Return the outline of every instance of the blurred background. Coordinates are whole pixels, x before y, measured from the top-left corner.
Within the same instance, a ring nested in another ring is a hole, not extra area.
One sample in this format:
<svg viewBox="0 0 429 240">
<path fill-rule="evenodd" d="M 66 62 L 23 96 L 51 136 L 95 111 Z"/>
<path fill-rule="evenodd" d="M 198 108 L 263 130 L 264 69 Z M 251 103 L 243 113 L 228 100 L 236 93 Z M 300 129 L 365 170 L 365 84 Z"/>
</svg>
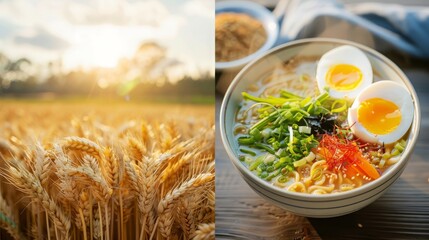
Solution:
<svg viewBox="0 0 429 240">
<path fill-rule="evenodd" d="M 269 11 L 273 18 L 274 22 L 270 22 L 260 8 L 253 16 L 266 27 L 273 24 L 278 26 L 278 31 L 267 30 L 268 37 L 273 36 L 277 39 L 275 44 L 270 45 L 272 48 L 291 41 L 306 38 L 322 37 L 327 38 L 335 38 L 349 40 L 368 46 L 384 54 L 405 71 L 413 70 L 411 74 L 422 74 L 427 68 L 429 60 L 429 52 L 426 46 L 429 36 L 429 2 L 422 0 L 399 1 L 395 0 L 327 0 L 323 1 L 311 0 L 248 0 L 247 3 L 255 3 Z M 232 80 L 243 66 L 238 68 L 234 67 L 220 69 L 216 68 L 216 88 L 219 93 L 224 93 Z M 218 6 L 231 1 L 225 0 L 216 0 Z M 237 9 L 243 9 L 240 5 Z"/>
<path fill-rule="evenodd" d="M 399 4 L 412 5 L 423 5 L 428 1 L 424 0 L 410 0 L 406 1 L 400 0 L 341 0 L 341 2 L 346 3 L 353 3 L 370 2 L 395 3 Z M 250 1 L 256 2 L 260 4 L 264 5 L 268 7 L 274 7 L 278 2 L 278 0 L 252 0 Z M 217 0 L 220 1 L 229 1 L 227 0 Z"/>
<path fill-rule="evenodd" d="M 54 1 L 5 0 L 0 2 L 0 98 L 29 98 L 33 99 L 82 98 L 123 99 L 129 101 L 165 101 L 201 103 L 214 103 L 213 87 L 214 83 L 214 33 L 212 27 L 214 20 L 214 1 L 187 0 L 178 2 L 173 0 L 151 1 L 118 0 Z"/>
</svg>

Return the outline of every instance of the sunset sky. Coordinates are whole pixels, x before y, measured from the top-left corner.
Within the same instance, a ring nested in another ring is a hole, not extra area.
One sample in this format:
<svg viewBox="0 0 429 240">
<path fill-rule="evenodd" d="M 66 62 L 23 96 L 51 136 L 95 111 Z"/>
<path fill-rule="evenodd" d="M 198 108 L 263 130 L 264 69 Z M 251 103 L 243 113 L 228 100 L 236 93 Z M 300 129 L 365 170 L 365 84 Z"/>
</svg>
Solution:
<svg viewBox="0 0 429 240">
<path fill-rule="evenodd" d="M 61 60 L 66 71 L 79 67 L 85 68 L 98 67 L 114 67 L 120 58 L 132 56 L 143 41 L 154 41 L 164 46 L 168 49 L 169 56 L 183 63 L 183 72 L 214 71 L 214 9 L 214 1 L 196 0 L 149 0 L 145 1 L 129 0 L 77 0 L 73 1 L 59 0 L 55 1 L 47 0 L 2 0 L 0 4 L 0 51 L 13 60 L 24 56 L 41 66 L 51 61 Z"/>
</svg>

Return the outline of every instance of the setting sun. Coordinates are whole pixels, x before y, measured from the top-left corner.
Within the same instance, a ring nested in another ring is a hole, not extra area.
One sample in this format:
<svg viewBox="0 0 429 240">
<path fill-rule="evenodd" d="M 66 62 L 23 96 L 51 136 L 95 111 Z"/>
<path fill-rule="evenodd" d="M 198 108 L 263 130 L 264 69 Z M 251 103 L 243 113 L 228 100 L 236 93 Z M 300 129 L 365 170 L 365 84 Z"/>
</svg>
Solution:
<svg viewBox="0 0 429 240">
<path fill-rule="evenodd" d="M 105 26 L 101 27 L 92 27 L 89 29 L 85 29 L 81 30 L 83 37 L 80 35 L 73 40 L 75 41 L 68 50 L 64 53 L 64 64 L 65 68 L 70 69 L 77 67 L 89 68 L 94 67 L 112 68 L 116 66 L 120 58 L 129 57 L 135 50 L 136 46 L 133 46 L 123 35 L 119 34 L 118 27 L 110 26 Z"/>
</svg>

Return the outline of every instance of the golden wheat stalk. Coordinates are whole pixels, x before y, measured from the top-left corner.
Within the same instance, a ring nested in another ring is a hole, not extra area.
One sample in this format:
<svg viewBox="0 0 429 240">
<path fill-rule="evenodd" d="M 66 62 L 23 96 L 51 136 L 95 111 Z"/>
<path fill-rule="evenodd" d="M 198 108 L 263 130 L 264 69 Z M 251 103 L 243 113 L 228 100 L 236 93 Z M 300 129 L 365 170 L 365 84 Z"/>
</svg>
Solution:
<svg viewBox="0 0 429 240">
<path fill-rule="evenodd" d="M 35 159 L 34 172 L 35 176 L 39 179 L 42 185 L 43 186 L 47 186 L 51 169 L 51 160 L 48 155 L 48 154 L 45 150 L 40 144 L 41 143 L 36 143 L 35 146 Z"/>
<path fill-rule="evenodd" d="M 101 158 L 102 154 L 102 150 L 100 146 L 94 142 L 88 139 L 79 137 L 66 137 L 63 144 L 63 148 L 67 150 L 72 150 L 81 151 L 91 155 L 97 158 Z"/>
<path fill-rule="evenodd" d="M 147 218 L 150 217 L 149 214 L 153 209 L 155 202 L 157 191 L 159 184 L 159 179 L 158 174 L 160 163 L 160 161 L 146 157 L 139 163 L 140 169 L 140 173 L 138 177 L 138 186 L 140 186 L 139 191 L 137 196 L 138 206 L 143 216 L 143 220 L 142 227 L 140 235 L 140 239 L 143 239 L 144 231 L 145 226 L 146 228 L 146 223 L 148 223 L 148 228 L 153 229 L 152 221 L 147 221 Z M 150 230 L 147 232 L 150 233 Z"/>
<path fill-rule="evenodd" d="M 180 202 L 180 209 L 178 210 L 179 220 L 186 238 L 189 239 L 192 234 L 193 234 L 195 230 L 196 225 L 195 227 L 196 222 L 195 213 L 198 209 L 198 204 L 200 204 L 196 201 L 195 195 L 190 197 L 181 201 Z"/>
<path fill-rule="evenodd" d="M 136 111 L 113 114 L 109 111 L 101 112 L 99 108 L 91 109 L 95 115 L 84 113 L 78 109 L 71 111 L 65 109 L 49 109 L 36 105 L 26 110 L 28 118 L 15 119 L 10 117 L 10 126 L 0 133 L 0 177 L 14 184 L 0 183 L 0 187 L 10 203 L 15 202 L 12 214 L 19 212 L 21 224 L 19 229 L 27 237 L 38 239 L 70 239 L 74 240 L 91 239 L 148 239 L 155 237 L 159 239 L 188 239 L 196 234 L 198 224 L 214 222 L 214 130 L 207 119 L 188 121 L 182 118 L 171 117 L 167 120 L 157 117 L 140 120 L 143 115 L 135 115 Z M 130 119 L 124 123 L 123 115 Z M 0 214 L 0 226 L 3 220 Z M 0 112 L 0 119 L 4 117 Z"/>
<path fill-rule="evenodd" d="M 0 160 L 9 156 L 13 156 L 16 155 L 16 151 L 12 145 L 7 140 L 3 139 L 0 138 Z"/>
<path fill-rule="evenodd" d="M 211 173 L 203 173 L 194 177 L 183 183 L 178 187 L 174 189 L 170 192 L 160 201 L 158 205 L 159 225 L 158 225 L 161 235 L 166 238 L 170 235 L 173 222 L 173 216 L 172 212 L 175 205 L 177 201 L 181 197 L 186 194 L 191 195 L 201 187 L 206 187 L 207 184 L 212 184 L 212 180 L 214 180 L 214 175 Z"/>
<path fill-rule="evenodd" d="M 145 153 L 145 150 L 144 145 L 141 144 L 137 139 L 133 137 L 129 137 L 128 140 L 128 146 L 127 150 L 129 154 L 131 160 L 132 160 L 135 162 L 137 162 L 141 161 Z"/>
<path fill-rule="evenodd" d="M 105 158 L 104 164 L 105 168 L 103 168 L 104 170 L 104 175 L 106 179 L 106 180 L 111 187 L 117 187 L 118 182 L 119 178 L 119 169 L 118 160 L 116 155 L 112 148 L 108 147 L 103 150 Z"/>
<path fill-rule="evenodd" d="M 198 229 L 195 233 L 193 237 L 193 240 L 214 240 L 215 238 L 215 223 L 203 223 L 199 225 L 198 224 Z"/>
<path fill-rule="evenodd" d="M 106 202 L 109 200 L 113 192 L 107 183 L 104 178 L 102 178 L 100 174 L 96 173 L 91 167 L 87 166 L 81 166 L 77 167 L 71 167 L 67 170 L 69 175 L 74 177 L 77 179 L 76 181 L 89 186 L 93 194 L 99 201 Z"/>
<path fill-rule="evenodd" d="M 41 204 L 50 217 L 54 224 L 56 228 L 62 232 L 62 236 L 68 236 L 71 224 L 69 219 L 54 199 L 51 198 L 47 192 L 43 187 L 39 179 L 37 178 L 26 169 L 22 163 L 18 161 L 14 161 L 14 164 L 9 167 L 10 181 L 14 185 L 23 192 L 32 197 L 32 201 L 33 200 Z"/>
</svg>

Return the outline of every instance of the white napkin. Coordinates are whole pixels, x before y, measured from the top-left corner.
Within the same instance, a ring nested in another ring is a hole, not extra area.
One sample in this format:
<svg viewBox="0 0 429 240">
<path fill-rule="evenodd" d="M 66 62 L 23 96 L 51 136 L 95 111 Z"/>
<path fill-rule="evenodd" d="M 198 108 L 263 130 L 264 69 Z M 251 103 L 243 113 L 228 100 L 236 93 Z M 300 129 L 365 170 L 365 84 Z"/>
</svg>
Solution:
<svg viewBox="0 0 429 240">
<path fill-rule="evenodd" d="M 392 47 L 418 57 L 425 58 L 429 58 L 429 7 L 413 7 L 394 4 L 370 3 L 358 3 L 345 5 L 333 0 L 289 0 L 283 10 L 283 14 L 279 14 L 279 9 L 275 9 L 275 14 L 280 15 L 280 31 L 277 45 L 296 39 L 314 37 L 332 37 L 352 40 L 382 51 L 392 48 Z"/>
</svg>

